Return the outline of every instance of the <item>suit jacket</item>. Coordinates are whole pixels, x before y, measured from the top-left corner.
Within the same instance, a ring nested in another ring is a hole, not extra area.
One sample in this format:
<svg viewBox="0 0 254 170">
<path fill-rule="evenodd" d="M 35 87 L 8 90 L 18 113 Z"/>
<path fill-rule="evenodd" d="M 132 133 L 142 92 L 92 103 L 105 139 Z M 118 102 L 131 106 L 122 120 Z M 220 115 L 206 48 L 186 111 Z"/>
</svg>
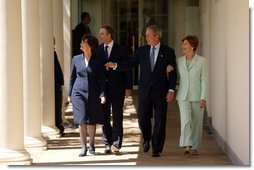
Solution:
<svg viewBox="0 0 254 170">
<path fill-rule="evenodd" d="M 106 96 L 111 97 L 124 97 L 125 95 L 125 89 L 132 89 L 133 83 L 132 75 L 132 71 L 131 70 L 127 71 L 122 71 L 118 72 L 111 70 L 106 70 L 105 68 L 106 76 L 106 86 L 107 84 L 106 91 Z M 104 49 L 104 44 L 99 45 L 98 51 L 98 55 L 104 60 L 104 64 L 109 61 L 113 62 L 117 62 L 117 63 L 126 61 L 130 60 L 130 56 L 129 56 L 127 47 L 121 45 L 115 42 L 114 41 L 113 46 L 110 55 L 108 59 L 105 58 Z"/>
<path fill-rule="evenodd" d="M 175 90 L 176 80 L 176 72 L 174 69 L 168 76 L 166 73 L 166 68 L 169 64 L 173 66 L 175 69 L 176 63 L 175 58 L 175 53 L 173 49 L 169 47 L 162 44 L 161 44 L 156 62 L 153 71 L 151 70 L 150 61 L 150 45 L 146 45 L 138 48 L 136 53 L 134 57 L 131 61 L 123 63 L 119 63 L 117 67 L 117 70 L 124 70 L 139 66 L 137 65 L 140 65 L 139 91 L 139 98 L 143 100 L 146 100 L 152 87 L 155 91 L 156 90 L 158 95 L 160 95 L 164 100 L 169 89 Z"/>
<path fill-rule="evenodd" d="M 81 95 L 85 97 L 85 98 L 89 98 L 93 99 L 98 100 L 99 97 L 105 96 L 104 92 L 105 90 L 105 75 L 103 63 L 101 59 L 97 56 L 93 55 L 91 58 L 87 67 L 85 66 L 85 62 L 83 54 L 82 54 L 75 56 L 72 61 L 71 73 L 69 89 L 69 96 L 76 95 Z"/>
<path fill-rule="evenodd" d="M 54 67 L 55 83 L 55 88 L 56 90 L 60 90 L 62 88 L 60 87 L 64 85 L 64 79 L 63 74 L 60 63 L 59 64 L 58 57 L 56 51 L 54 51 Z"/>
<path fill-rule="evenodd" d="M 195 55 L 188 69 L 187 67 L 186 60 L 186 56 L 179 57 L 177 60 L 177 69 L 179 81 L 179 88 L 178 90 L 176 99 L 179 100 L 185 100 L 187 99 L 191 101 L 199 101 L 202 99 L 207 100 L 208 80 L 208 78 L 207 59 L 196 54 Z"/>
</svg>

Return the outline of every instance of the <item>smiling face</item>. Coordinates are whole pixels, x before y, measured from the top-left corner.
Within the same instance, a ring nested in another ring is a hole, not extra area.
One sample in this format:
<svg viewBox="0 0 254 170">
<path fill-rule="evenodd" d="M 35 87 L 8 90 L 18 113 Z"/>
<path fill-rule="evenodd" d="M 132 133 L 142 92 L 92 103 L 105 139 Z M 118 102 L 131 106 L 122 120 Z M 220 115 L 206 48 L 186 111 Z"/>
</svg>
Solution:
<svg viewBox="0 0 254 170">
<path fill-rule="evenodd" d="M 193 52 L 193 48 L 187 40 L 184 40 L 182 43 L 182 51 L 185 55 Z"/>
<path fill-rule="evenodd" d="M 160 38 L 159 34 L 155 34 L 153 30 L 148 28 L 146 31 L 146 36 L 147 44 L 152 46 L 156 46 L 159 42 L 160 41 L 159 36 Z"/>
</svg>

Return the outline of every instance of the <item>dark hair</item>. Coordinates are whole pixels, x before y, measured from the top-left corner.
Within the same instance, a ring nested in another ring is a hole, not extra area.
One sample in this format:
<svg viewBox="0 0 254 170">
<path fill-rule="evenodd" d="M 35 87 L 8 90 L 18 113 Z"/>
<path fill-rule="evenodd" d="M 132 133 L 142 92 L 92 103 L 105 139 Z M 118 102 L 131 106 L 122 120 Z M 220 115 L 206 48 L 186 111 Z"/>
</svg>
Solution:
<svg viewBox="0 0 254 170">
<path fill-rule="evenodd" d="M 86 41 L 91 48 L 91 51 L 93 55 L 96 54 L 98 47 L 98 39 L 90 34 L 85 34 L 84 36 L 83 34 L 82 41 Z"/>
<path fill-rule="evenodd" d="M 81 19 L 82 21 L 85 17 L 89 16 L 89 13 L 87 12 L 82 12 L 81 15 Z"/>
<path fill-rule="evenodd" d="M 111 35 L 111 39 L 114 40 L 115 38 L 116 33 L 115 29 L 111 26 L 107 25 L 104 25 L 100 27 L 103 28 L 107 31 L 107 33 Z"/>
<path fill-rule="evenodd" d="M 182 39 L 182 42 L 186 40 L 187 40 L 192 47 L 193 47 L 193 51 L 195 52 L 199 44 L 199 41 L 197 36 L 195 35 L 188 35 Z"/>
</svg>

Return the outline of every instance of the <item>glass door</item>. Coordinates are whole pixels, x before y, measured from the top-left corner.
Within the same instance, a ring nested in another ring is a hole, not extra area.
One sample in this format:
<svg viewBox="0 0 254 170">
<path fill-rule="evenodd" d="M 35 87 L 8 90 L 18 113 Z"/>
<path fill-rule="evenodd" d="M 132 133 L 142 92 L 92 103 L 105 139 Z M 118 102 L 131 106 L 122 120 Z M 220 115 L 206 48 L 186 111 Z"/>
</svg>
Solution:
<svg viewBox="0 0 254 170">
<path fill-rule="evenodd" d="M 132 57 L 139 46 L 146 44 L 145 35 L 145 31 L 147 26 L 151 25 L 156 24 L 161 26 L 163 31 L 163 36 L 161 40 L 164 44 L 168 45 L 168 0 L 110 0 L 110 16 L 109 20 L 111 25 L 116 29 L 117 35 L 117 39 L 116 41 L 128 47 L 129 53 Z M 134 72 L 134 85 L 137 85 L 138 81 L 138 67 Z"/>
</svg>

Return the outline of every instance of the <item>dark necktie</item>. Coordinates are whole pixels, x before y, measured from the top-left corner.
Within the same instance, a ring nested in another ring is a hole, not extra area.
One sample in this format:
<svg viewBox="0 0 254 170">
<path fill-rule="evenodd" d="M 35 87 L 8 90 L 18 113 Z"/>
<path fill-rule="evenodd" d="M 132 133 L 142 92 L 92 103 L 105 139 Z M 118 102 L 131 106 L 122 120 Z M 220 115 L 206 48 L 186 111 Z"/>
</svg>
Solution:
<svg viewBox="0 0 254 170">
<path fill-rule="evenodd" d="M 105 59 L 108 60 L 108 49 L 107 51 L 108 47 L 109 46 L 106 46 L 104 47 Z"/>
<path fill-rule="evenodd" d="M 155 54 L 155 49 L 156 49 L 153 45 L 152 50 L 150 54 L 150 58 L 151 70 L 153 71 L 154 66 Z"/>
</svg>

